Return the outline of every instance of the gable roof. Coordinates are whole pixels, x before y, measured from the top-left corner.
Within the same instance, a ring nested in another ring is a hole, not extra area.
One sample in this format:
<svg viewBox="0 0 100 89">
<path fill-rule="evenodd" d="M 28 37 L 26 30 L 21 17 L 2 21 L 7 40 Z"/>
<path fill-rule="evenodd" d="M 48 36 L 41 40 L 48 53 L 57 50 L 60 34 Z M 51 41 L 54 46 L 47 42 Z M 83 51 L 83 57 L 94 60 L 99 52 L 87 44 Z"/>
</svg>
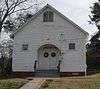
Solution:
<svg viewBox="0 0 100 89">
<path fill-rule="evenodd" d="M 50 5 L 48 4 L 41 9 L 35 14 L 34 14 L 32 18 L 26 22 L 26 23 L 19 27 L 17 31 L 15 31 L 13 35 L 14 35 L 21 30 L 21 29 L 32 21 L 39 15 L 48 8 L 49 8 L 54 11 L 54 12 L 58 14 L 67 21 L 80 30 L 82 31 L 80 32 L 83 32 L 87 37 L 89 35 L 88 32 L 87 32 L 84 30 L 79 26 L 72 21 L 68 18 L 62 14 Z"/>
</svg>

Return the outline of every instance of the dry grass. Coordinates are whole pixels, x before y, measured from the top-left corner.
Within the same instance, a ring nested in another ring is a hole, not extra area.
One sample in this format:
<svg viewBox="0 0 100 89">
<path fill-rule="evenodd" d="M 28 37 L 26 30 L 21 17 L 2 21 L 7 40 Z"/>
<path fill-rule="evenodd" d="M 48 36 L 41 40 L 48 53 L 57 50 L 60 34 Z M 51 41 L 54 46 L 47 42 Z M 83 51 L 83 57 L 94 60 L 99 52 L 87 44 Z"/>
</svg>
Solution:
<svg viewBox="0 0 100 89">
<path fill-rule="evenodd" d="M 96 74 L 96 75 L 85 77 L 69 77 L 71 78 L 67 77 L 66 78 L 64 77 L 65 78 L 55 79 L 48 79 L 50 80 L 46 79 L 48 80 L 42 85 L 40 89 L 100 89 L 100 74 Z"/>
<path fill-rule="evenodd" d="M 1 80 L 0 81 L 0 89 L 18 89 L 23 85 L 29 81 L 25 79 L 3 79 Z"/>
</svg>

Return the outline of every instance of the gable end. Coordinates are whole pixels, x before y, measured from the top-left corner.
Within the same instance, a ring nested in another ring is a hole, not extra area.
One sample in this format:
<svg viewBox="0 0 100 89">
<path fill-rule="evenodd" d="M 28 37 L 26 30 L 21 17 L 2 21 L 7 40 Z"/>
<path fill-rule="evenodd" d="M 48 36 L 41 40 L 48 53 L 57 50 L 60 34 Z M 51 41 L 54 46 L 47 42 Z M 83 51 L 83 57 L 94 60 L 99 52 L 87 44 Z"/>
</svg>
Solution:
<svg viewBox="0 0 100 89">
<path fill-rule="evenodd" d="M 79 29 L 77 30 L 80 30 L 83 34 L 84 32 L 85 37 L 86 36 L 90 35 L 79 26 L 72 21 L 68 18 L 62 14 L 50 5 L 48 4 L 45 6 L 35 14 L 34 15 L 31 19 L 29 19 L 26 23 L 19 27 L 17 31 L 15 31 L 13 35 L 15 36 L 21 29 L 22 31 L 22 28 L 26 26 L 30 23 L 32 22 L 30 21 L 32 21 L 38 16 L 42 13 L 44 12 L 42 11 L 44 11 L 48 8 L 52 10 L 64 19 L 70 23 L 77 28 Z"/>
</svg>

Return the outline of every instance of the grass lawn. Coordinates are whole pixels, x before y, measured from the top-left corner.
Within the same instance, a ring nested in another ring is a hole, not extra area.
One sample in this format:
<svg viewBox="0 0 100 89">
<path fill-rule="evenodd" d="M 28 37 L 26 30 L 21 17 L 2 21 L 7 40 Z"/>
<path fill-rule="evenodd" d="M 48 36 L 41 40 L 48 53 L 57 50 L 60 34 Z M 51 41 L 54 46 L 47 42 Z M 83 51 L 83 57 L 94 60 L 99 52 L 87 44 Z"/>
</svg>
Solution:
<svg viewBox="0 0 100 89">
<path fill-rule="evenodd" d="M 42 85 L 40 89 L 100 89 L 100 74 L 98 74 L 94 75 L 85 77 L 67 77 L 56 79 L 47 79 L 45 83 Z"/>
<path fill-rule="evenodd" d="M 0 79 L 0 89 L 18 89 L 23 85 L 29 81 L 25 79 L 19 79 L 15 78 L 17 79 Z"/>
</svg>

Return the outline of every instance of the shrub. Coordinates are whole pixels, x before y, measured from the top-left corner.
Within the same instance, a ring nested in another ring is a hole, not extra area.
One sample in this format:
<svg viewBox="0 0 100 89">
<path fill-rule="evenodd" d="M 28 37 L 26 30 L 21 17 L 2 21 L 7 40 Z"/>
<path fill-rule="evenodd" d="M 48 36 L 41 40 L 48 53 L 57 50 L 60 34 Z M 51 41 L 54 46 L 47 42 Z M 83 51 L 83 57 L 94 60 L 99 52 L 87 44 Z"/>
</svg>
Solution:
<svg viewBox="0 0 100 89">
<path fill-rule="evenodd" d="M 1 58 L 0 59 L 0 75 L 3 76 L 1 75 L 5 76 L 10 75 L 12 70 L 12 58 L 3 57 Z"/>
</svg>

